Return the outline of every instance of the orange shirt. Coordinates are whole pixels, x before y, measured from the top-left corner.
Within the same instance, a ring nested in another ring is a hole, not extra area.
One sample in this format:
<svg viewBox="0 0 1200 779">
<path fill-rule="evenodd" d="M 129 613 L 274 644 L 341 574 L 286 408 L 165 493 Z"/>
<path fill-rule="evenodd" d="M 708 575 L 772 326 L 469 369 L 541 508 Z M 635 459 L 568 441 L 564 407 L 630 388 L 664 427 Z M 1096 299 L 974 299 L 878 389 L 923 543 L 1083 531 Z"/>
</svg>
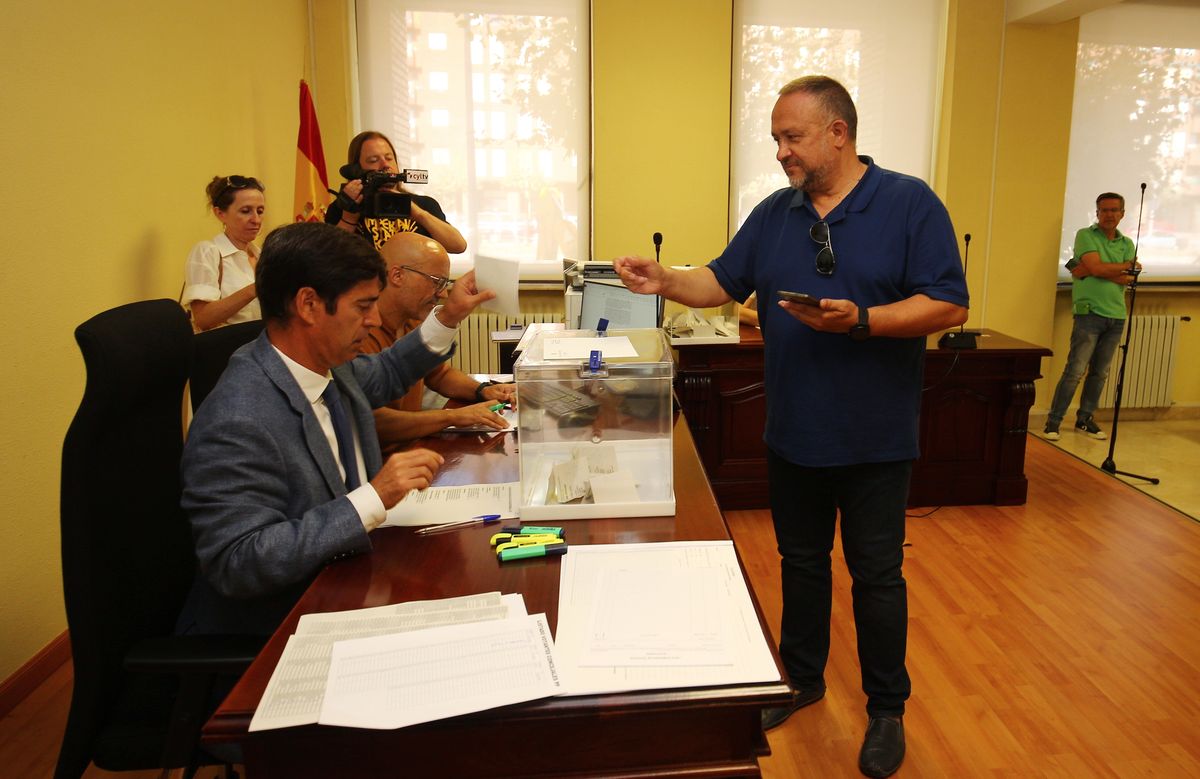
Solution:
<svg viewBox="0 0 1200 779">
<path fill-rule="evenodd" d="M 394 344 L 397 338 L 408 334 L 420 326 L 421 320 L 411 320 L 404 324 L 402 333 L 398 335 L 384 325 L 369 328 L 367 337 L 360 345 L 360 352 L 366 354 L 378 353 Z M 418 381 L 409 388 L 405 395 L 387 404 L 387 407 L 395 410 L 416 412 L 422 410 L 422 399 L 426 380 L 437 377 L 449 369 L 450 363 L 447 361 L 440 364 L 423 379 Z M 380 442 L 384 457 L 402 449 L 410 440 L 386 440 L 381 436 Z"/>
</svg>

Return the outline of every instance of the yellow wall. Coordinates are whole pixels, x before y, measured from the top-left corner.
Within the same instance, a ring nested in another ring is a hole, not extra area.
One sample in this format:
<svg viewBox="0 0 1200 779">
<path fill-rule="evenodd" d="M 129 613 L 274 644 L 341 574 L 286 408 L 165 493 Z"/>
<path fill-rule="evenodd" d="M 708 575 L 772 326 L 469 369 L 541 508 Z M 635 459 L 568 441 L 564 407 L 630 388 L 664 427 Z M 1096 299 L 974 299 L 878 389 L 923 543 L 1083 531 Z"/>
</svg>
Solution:
<svg viewBox="0 0 1200 779">
<path fill-rule="evenodd" d="M 140 299 L 179 296 L 184 261 L 191 244 L 218 233 L 219 224 L 206 209 L 204 186 L 212 175 L 234 172 L 262 177 L 267 184 L 267 228 L 290 219 L 297 125 L 298 83 L 305 69 L 306 0 L 140 2 L 136 0 L 112 0 L 102 3 L 20 3 L 7 6 L 0 41 L 3 106 L 0 169 L 4 171 L 2 244 L 5 248 L 0 349 L 8 363 L 0 383 L 0 673 L 5 679 L 64 629 L 58 546 L 59 459 L 63 436 L 83 391 L 84 372 L 72 332 L 79 322 L 109 307 Z"/>
<path fill-rule="evenodd" d="M 971 295 L 970 327 L 981 327 L 987 300 L 983 283 L 990 260 L 989 244 L 1000 74 L 1003 52 L 1004 0 L 981 1 L 964 8 L 957 2 L 948 3 L 947 38 L 935 178 L 932 184 L 947 206 L 960 239 L 965 233 L 972 236 L 967 261 L 968 284 Z"/>
<path fill-rule="evenodd" d="M 1027 341 L 1046 344 L 1053 325 L 1054 287 L 1058 263 L 1071 117 L 1078 22 L 1072 21 L 1050 26 L 1010 25 L 1006 27 L 989 255 L 986 281 L 986 325 Z"/>
<path fill-rule="evenodd" d="M 729 172 L 729 132 L 732 0 L 595 0 L 592 13 L 593 147 L 593 259 L 607 259 L 626 254 L 654 255 L 653 232 L 663 233 L 662 259 L 665 264 L 703 263 L 716 257 L 727 243 Z"/>
</svg>

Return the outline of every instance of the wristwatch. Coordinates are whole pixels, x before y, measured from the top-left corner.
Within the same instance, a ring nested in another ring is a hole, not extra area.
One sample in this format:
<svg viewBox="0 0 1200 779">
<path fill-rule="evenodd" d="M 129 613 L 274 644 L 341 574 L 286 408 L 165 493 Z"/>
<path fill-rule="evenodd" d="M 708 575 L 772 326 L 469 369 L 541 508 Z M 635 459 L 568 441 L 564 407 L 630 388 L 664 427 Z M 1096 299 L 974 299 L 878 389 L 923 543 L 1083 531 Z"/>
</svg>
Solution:
<svg viewBox="0 0 1200 779">
<path fill-rule="evenodd" d="M 489 380 L 479 383 L 475 389 L 475 397 L 477 402 L 483 402 L 487 400 L 483 394 L 483 390 L 488 387 L 496 385 L 497 382 Z"/>
<path fill-rule="evenodd" d="M 848 333 L 851 340 L 857 342 L 862 342 L 869 338 L 871 333 L 869 323 L 869 309 L 865 306 L 858 306 L 859 313 L 858 322 L 849 329 Z"/>
</svg>

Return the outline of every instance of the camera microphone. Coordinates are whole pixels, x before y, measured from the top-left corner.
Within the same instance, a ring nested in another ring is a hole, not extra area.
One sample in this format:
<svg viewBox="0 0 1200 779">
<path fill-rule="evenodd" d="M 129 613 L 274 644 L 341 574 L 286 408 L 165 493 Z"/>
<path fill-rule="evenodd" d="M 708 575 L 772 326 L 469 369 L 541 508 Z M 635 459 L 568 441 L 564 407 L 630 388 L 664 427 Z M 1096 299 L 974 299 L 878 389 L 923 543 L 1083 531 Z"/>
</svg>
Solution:
<svg viewBox="0 0 1200 779">
<path fill-rule="evenodd" d="M 655 248 L 656 258 L 656 262 L 660 262 L 660 253 L 663 237 L 661 232 L 653 232 L 652 239 Z"/>
</svg>

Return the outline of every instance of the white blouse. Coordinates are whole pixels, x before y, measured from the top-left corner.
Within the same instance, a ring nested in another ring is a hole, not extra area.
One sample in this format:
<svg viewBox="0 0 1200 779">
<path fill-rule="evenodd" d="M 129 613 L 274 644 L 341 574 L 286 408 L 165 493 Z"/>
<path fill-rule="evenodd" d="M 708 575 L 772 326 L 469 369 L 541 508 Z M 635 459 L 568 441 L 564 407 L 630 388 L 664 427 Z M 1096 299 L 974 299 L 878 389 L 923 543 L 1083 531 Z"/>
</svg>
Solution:
<svg viewBox="0 0 1200 779">
<path fill-rule="evenodd" d="M 189 254 L 185 268 L 185 284 L 181 299 L 182 304 L 190 311 L 190 303 L 194 301 L 214 301 L 227 297 L 254 282 L 254 271 L 250 265 L 248 252 L 237 249 L 223 232 L 214 238 L 198 243 Z M 225 321 L 229 324 L 261 319 L 260 302 L 255 298 Z M 256 257 L 259 250 L 254 246 Z"/>
</svg>

